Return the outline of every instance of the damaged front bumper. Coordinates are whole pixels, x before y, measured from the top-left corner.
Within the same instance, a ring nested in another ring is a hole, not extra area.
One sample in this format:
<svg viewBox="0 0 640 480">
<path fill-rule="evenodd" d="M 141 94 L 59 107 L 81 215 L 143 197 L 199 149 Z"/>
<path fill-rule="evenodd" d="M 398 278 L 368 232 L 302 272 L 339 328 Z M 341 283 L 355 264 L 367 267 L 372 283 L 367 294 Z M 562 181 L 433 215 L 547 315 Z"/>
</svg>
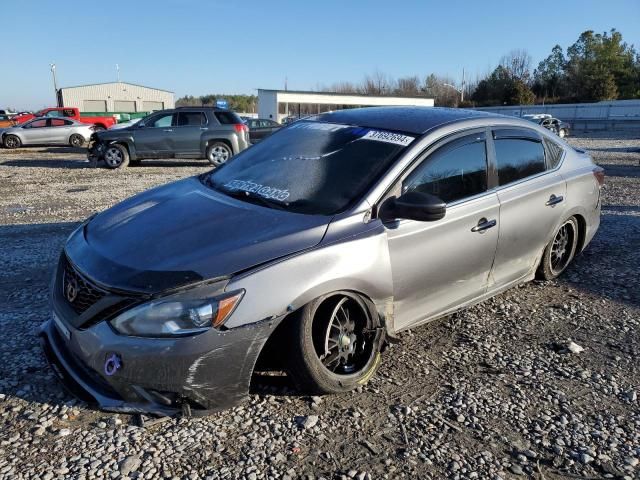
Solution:
<svg viewBox="0 0 640 480">
<path fill-rule="evenodd" d="M 103 159 L 106 148 L 105 142 L 99 141 L 96 137 L 95 133 L 91 135 L 87 148 L 87 159 L 91 162 L 96 162 Z"/>
<path fill-rule="evenodd" d="M 155 339 L 123 336 L 116 334 L 104 321 L 85 330 L 75 329 L 63 323 L 59 328 L 52 319 L 46 322 L 40 328 L 40 339 L 47 359 L 55 373 L 70 392 L 86 402 L 97 404 L 102 410 L 125 413 L 146 413 L 165 416 L 180 414 L 204 415 L 236 405 L 247 397 L 255 363 L 265 342 L 280 320 L 272 319 L 225 331 L 212 330 L 200 335 L 170 339 Z"/>
</svg>

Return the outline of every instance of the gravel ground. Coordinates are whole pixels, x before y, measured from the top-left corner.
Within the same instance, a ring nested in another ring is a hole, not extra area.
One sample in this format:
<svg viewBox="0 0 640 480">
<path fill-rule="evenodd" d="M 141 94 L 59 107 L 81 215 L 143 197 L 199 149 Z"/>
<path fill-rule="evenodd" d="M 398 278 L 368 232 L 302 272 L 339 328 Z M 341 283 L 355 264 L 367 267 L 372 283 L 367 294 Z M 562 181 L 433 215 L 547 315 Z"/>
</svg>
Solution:
<svg viewBox="0 0 640 480">
<path fill-rule="evenodd" d="M 204 171 L 208 166 L 200 162 L 157 162 L 120 171 L 87 168 L 83 151 L 65 148 L 0 151 L 0 327 L 4 334 L 0 349 L 0 479 L 37 478 L 178 478 L 183 479 L 248 478 L 483 478 L 640 478 L 640 278 L 640 141 L 613 134 L 569 139 L 572 144 L 589 150 L 607 173 L 601 229 L 592 243 L 558 281 L 528 283 L 465 311 L 401 334 L 402 342 L 386 350 L 379 373 L 360 391 L 338 396 L 302 397 L 286 384 L 259 385 L 246 404 L 206 418 L 170 420 L 141 429 L 132 416 L 107 414 L 81 404 L 64 392 L 46 365 L 34 332 L 48 316 L 47 285 L 53 264 L 67 235 L 81 219 L 151 186 Z"/>
</svg>

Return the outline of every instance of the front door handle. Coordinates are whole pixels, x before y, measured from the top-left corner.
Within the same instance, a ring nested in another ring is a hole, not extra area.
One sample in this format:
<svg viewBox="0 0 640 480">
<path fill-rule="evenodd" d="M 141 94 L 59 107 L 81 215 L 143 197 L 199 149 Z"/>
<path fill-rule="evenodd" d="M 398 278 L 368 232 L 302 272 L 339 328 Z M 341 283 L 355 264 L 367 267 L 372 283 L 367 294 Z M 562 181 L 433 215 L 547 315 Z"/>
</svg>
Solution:
<svg viewBox="0 0 640 480">
<path fill-rule="evenodd" d="M 173 132 L 173 129 L 165 129 L 162 131 L 167 132 Z"/>
<path fill-rule="evenodd" d="M 560 203 L 564 200 L 563 196 L 557 196 L 553 194 L 549 197 L 549 199 L 545 205 L 548 206 L 553 206 Z"/>
<path fill-rule="evenodd" d="M 200 130 L 204 131 L 208 130 L 208 127 L 200 127 Z"/>
<path fill-rule="evenodd" d="M 487 230 L 497 225 L 497 221 L 495 219 L 491 220 L 487 220 L 486 218 L 481 218 L 476 226 L 471 229 L 472 232 L 477 232 L 482 233 Z"/>
</svg>

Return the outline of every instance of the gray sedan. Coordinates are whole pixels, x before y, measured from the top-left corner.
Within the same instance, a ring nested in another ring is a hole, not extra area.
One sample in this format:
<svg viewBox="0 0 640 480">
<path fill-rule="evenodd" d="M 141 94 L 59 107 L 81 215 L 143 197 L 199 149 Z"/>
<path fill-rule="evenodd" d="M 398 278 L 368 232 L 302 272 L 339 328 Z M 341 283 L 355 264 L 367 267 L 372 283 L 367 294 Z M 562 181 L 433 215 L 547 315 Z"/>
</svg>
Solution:
<svg viewBox="0 0 640 480">
<path fill-rule="evenodd" d="M 562 273 L 593 238 L 599 226 L 603 172 L 585 152 L 573 148 L 548 130 L 524 120 L 467 110 L 401 107 L 356 109 L 323 114 L 290 124 L 213 171 L 144 192 L 86 220 L 68 239 L 52 282 L 52 319 L 41 327 L 42 344 L 55 372 L 72 391 L 110 411 L 196 414 L 227 407 L 246 397 L 254 371 L 286 371 L 301 390 L 311 393 L 341 393 L 367 383 L 379 365 L 384 344 L 401 332 L 486 299 L 532 278 L 553 279 Z"/>
<path fill-rule="evenodd" d="M 56 118 L 36 118 L 23 124 L 2 130 L 0 140 L 2 144 L 6 148 L 18 148 L 22 146 L 35 145 L 69 145 L 73 147 L 81 147 L 88 143 L 90 137 L 93 132 L 93 126 L 78 122 L 70 119 Z"/>
</svg>

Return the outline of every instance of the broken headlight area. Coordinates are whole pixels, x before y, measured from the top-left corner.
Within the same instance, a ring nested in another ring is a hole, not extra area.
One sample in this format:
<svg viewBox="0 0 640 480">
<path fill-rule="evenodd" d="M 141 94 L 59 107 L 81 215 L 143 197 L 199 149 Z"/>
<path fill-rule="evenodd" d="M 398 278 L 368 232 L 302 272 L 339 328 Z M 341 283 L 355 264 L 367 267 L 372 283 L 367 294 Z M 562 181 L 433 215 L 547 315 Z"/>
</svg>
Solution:
<svg viewBox="0 0 640 480">
<path fill-rule="evenodd" d="M 196 335 L 204 332 L 212 328 L 223 329 L 225 321 L 229 318 L 241 300 L 244 294 L 243 290 L 209 298 L 205 296 L 201 299 L 192 291 L 150 301 L 124 312 L 109 322 L 113 329 L 117 332 L 124 335 L 143 337 L 170 337 Z"/>
</svg>

